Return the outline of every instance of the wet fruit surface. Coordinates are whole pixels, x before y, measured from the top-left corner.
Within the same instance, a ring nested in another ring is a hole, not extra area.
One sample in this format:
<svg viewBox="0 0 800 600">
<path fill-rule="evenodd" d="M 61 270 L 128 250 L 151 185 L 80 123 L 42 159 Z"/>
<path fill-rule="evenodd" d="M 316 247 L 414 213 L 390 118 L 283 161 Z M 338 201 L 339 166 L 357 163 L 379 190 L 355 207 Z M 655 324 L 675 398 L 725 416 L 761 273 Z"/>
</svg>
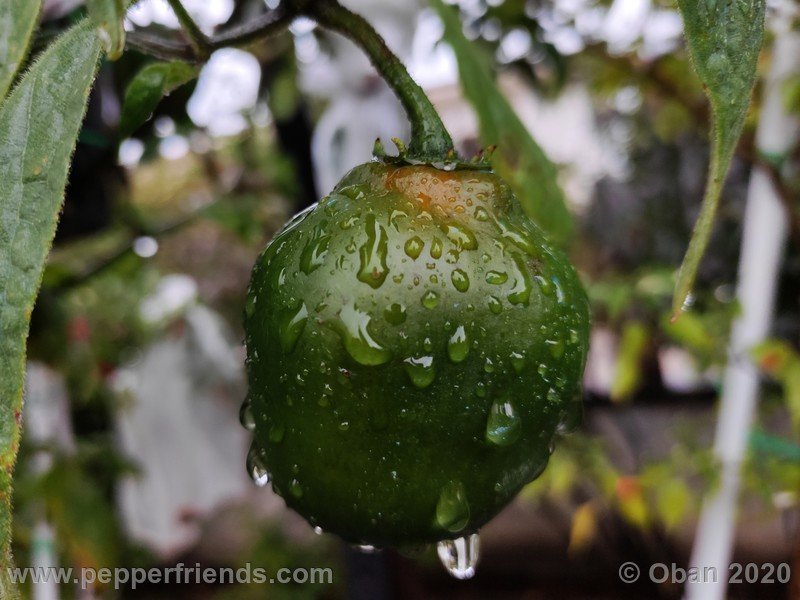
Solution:
<svg viewBox="0 0 800 600">
<path fill-rule="evenodd" d="M 357 544 L 400 545 L 466 537 L 475 532 L 545 467 L 557 432 L 576 420 L 580 379 L 588 343 L 589 318 L 586 297 L 568 260 L 549 246 L 540 230 L 525 216 L 504 181 L 489 172 L 462 170 L 446 172 L 429 167 L 372 163 L 356 168 L 318 206 L 297 216 L 267 247 L 254 270 L 245 313 L 250 394 L 242 419 L 256 434 L 248 466 L 261 484 L 271 481 L 276 492 L 313 524 Z"/>
</svg>

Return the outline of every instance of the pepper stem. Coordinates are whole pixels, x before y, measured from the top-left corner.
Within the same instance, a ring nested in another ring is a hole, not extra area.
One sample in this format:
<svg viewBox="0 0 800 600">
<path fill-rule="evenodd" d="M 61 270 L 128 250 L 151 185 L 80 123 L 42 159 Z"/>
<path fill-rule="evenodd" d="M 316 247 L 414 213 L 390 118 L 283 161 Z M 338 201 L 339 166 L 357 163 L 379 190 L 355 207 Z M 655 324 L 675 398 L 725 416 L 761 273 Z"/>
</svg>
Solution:
<svg viewBox="0 0 800 600">
<path fill-rule="evenodd" d="M 306 5 L 303 12 L 323 26 L 346 36 L 358 45 L 368 56 L 375 67 L 397 95 L 406 112 L 411 125 L 411 138 L 405 158 L 428 163 L 447 162 L 458 160 L 451 137 L 434 107 L 420 86 L 415 82 L 399 59 L 388 47 L 383 39 L 365 19 L 344 7 L 336 0 L 310 0 Z"/>
</svg>

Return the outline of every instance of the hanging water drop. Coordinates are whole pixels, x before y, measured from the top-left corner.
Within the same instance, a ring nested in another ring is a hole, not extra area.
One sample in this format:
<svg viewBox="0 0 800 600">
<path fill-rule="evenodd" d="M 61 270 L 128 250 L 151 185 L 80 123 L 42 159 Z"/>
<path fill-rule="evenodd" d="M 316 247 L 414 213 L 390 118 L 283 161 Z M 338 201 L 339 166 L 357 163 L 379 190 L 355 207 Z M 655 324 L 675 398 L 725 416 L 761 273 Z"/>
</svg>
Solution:
<svg viewBox="0 0 800 600">
<path fill-rule="evenodd" d="M 295 309 L 283 311 L 279 318 L 279 336 L 281 348 L 285 354 L 293 351 L 307 323 L 308 312 L 304 303 L 301 303 L 299 307 Z"/>
<path fill-rule="evenodd" d="M 474 575 L 479 556 L 479 538 L 478 534 L 471 534 L 471 535 L 453 540 L 446 540 L 440 541 L 437 545 L 437 553 L 442 564 L 449 574 L 457 579 L 464 580 L 472 578 Z"/>
<path fill-rule="evenodd" d="M 424 247 L 424 242 L 418 236 L 414 236 L 406 241 L 404 248 L 405 252 L 409 257 L 413 259 L 417 259 L 420 255 Z"/>
<path fill-rule="evenodd" d="M 436 509 L 436 521 L 439 526 L 444 529 L 451 532 L 457 532 L 463 530 L 469 522 L 470 514 L 469 504 L 468 504 L 464 487 L 461 482 L 453 482 L 451 481 L 442 488 Z"/>
<path fill-rule="evenodd" d="M 447 349 L 450 360 L 455 363 L 458 363 L 464 360 L 468 355 L 470 348 L 469 343 L 465 329 L 463 325 L 459 325 L 448 341 Z"/>
<path fill-rule="evenodd" d="M 451 280 L 454 287 L 460 292 L 464 293 L 468 291 L 470 285 L 469 278 L 467 274 L 464 270 L 460 269 L 455 269 L 451 274 Z"/>
<path fill-rule="evenodd" d="M 424 307 L 430 309 L 435 309 L 439 302 L 439 298 L 437 293 L 433 291 L 427 291 L 423 296 L 421 302 Z"/>
<path fill-rule="evenodd" d="M 322 235 L 321 230 L 316 230 L 313 237 L 308 243 L 301 254 L 300 261 L 300 268 L 303 273 L 309 275 L 323 264 L 328 251 L 328 247 L 330 242 L 330 236 Z"/>
<path fill-rule="evenodd" d="M 263 450 L 253 442 L 249 450 L 246 461 L 246 470 L 257 487 L 262 487 L 266 486 L 270 479 L 270 475 L 267 469 Z"/>
<path fill-rule="evenodd" d="M 404 367 L 407 374 L 414 385 L 418 388 L 423 389 L 429 386 L 435 380 L 435 372 L 432 355 L 415 358 L 409 358 L 404 361 Z"/>
<path fill-rule="evenodd" d="M 514 255 L 513 260 L 517 273 L 515 281 L 515 286 L 508 295 L 508 300 L 513 304 L 520 304 L 527 305 L 531 294 L 531 279 L 523 260 L 520 255 Z"/>
<path fill-rule="evenodd" d="M 339 313 L 339 319 L 333 325 L 339 334 L 348 353 L 360 364 L 371 366 L 383 364 L 391 358 L 391 353 L 373 338 L 369 330 L 371 318 L 367 313 L 359 310 L 352 303 L 344 306 Z"/>
<path fill-rule="evenodd" d="M 506 282 L 508 278 L 507 273 L 495 271 L 487 271 L 485 278 L 486 282 L 492 285 L 500 285 Z"/>
<path fill-rule="evenodd" d="M 276 423 L 270 427 L 268 435 L 270 442 L 277 444 L 282 442 L 284 437 L 285 431 L 285 426 L 281 423 Z"/>
<path fill-rule="evenodd" d="M 438 238 L 434 238 L 431 247 L 430 253 L 432 258 L 438 259 L 442 256 L 443 248 L 442 241 Z"/>
<path fill-rule="evenodd" d="M 492 404 L 487 421 L 486 432 L 486 438 L 489 442 L 498 446 L 507 446 L 512 444 L 518 440 L 521 432 L 521 421 L 513 405 L 510 401 L 500 402 L 497 401 Z"/>
<path fill-rule="evenodd" d="M 242 404 L 240 409 L 239 416 L 240 424 L 249 431 L 253 431 L 256 425 L 253 413 L 251 399 L 248 396 Z"/>
<path fill-rule="evenodd" d="M 388 246 L 388 237 L 385 229 L 377 221 L 373 213 L 366 216 L 366 225 L 367 241 L 359 248 L 360 268 L 357 276 L 358 280 L 369 285 L 375 289 L 379 288 L 385 280 L 388 274 L 387 260 Z"/>
<path fill-rule="evenodd" d="M 393 325 L 399 325 L 405 322 L 407 315 L 405 306 L 400 303 L 393 303 L 384 310 L 384 317 L 386 321 Z"/>
</svg>

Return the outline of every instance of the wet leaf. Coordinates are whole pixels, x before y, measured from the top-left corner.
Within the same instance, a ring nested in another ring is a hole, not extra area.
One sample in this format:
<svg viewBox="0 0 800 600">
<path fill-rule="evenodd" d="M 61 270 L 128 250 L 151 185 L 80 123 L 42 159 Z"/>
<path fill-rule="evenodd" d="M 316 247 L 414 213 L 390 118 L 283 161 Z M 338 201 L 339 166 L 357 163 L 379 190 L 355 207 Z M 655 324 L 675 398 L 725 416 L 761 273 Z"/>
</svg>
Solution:
<svg viewBox="0 0 800 600">
<path fill-rule="evenodd" d="M 683 16 L 686 38 L 693 65 L 705 89 L 712 108 L 711 138 L 712 142 L 711 155 L 707 184 L 700 215 L 695 226 L 690 243 L 679 272 L 673 303 L 673 319 L 678 316 L 693 286 L 698 268 L 709 241 L 722 188 L 737 143 L 742 131 L 756 76 L 757 60 L 763 39 L 765 12 L 765 0 L 679 0 L 678 4 Z"/>
<path fill-rule="evenodd" d="M 476 111 L 480 122 L 481 140 L 486 147 L 498 146 L 492 157 L 492 166 L 512 187 L 526 213 L 549 234 L 552 239 L 563 245 L 568 241 L 572 230 L 572 219 L 566 205 L 563 193 L 558 184 L 556 168 L 533 138 L 498 88 L 492 76 L 490 67 L 475 45 L 464 37 L 460 20 L 453 8 L 445 5 L 439 0 L 433 0 L 432 4 L 445 24 L 445 39 L 453 49 L 458 61 L 461 83 L 465 94 Z"/>
<path fill-rule="evenodd" d="M 128 137 L 139 127 L 151 117 L 162 98 L 168 95 L 174 90 L 196 78 L 199 72 L 198 67 L 179 61 L 152 63 L 143 68 L 135 77 L 126 91 L 120 125 L 120 134 L 124 137 Z"/>
<path fill-rule="evenodd" d="M 117 60 L 123 53 L 126 39 L 123 21 L 126 11 L 127 0 L 87 0 L 87 7 L 90 15 L 98 30 L 98 35 L 105 51 L 111 60 Z"/>
<path fill-rule="evenodd" d="M 26 340 L 31 313 L 41 278 L 44 262 L 54 234 L 72 156 L 98 62 L 100 47 L 95 33 L 86 21 L 62 35 L 38 58 L 0 109 L 0 204 L 0 495 L 3 499 L 0 509 L 0 560 L 7 565 L 11 521 L 10 500 L 11 478 L 19 441 Z"/>
<path fill-rule="evenodd" d="M 27 54 L 31 37 L 36 25 L 41 7 L 41 0 L 4 0 L 0 5 L 0 104 L 5 97 Z"/>
</svg>

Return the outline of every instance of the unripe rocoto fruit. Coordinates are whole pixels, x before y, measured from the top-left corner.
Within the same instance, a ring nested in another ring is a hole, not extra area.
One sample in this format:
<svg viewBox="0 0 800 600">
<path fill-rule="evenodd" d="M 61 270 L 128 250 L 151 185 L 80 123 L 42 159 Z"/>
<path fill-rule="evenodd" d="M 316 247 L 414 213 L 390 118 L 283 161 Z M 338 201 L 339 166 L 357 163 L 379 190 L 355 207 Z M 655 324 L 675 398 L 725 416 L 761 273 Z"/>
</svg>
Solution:
<svg viewBox="0 0 800 600">
<path fill-rule="evenodd" d="M 540 229 L 525 215 L 506 182 L 486 169 L 443 171 L 430 166 L 403 166 L 376 162 L 356 167 L 321 203 L 299 215 L 276 236 L 256 263 L 249 292 L 245 321 L 252 422 L 256 433 L 250 466 L 268 471 L 276 492 L 311 523 L 354 543 L 380 546 L 415 544 L 462 536 L 478 530 L 546 466 L 554 438 L 580 412 L 579 385 L 588 346 L 589 317 L 586 296 L 567 258 L 549 245 Z"/>
</svg>

